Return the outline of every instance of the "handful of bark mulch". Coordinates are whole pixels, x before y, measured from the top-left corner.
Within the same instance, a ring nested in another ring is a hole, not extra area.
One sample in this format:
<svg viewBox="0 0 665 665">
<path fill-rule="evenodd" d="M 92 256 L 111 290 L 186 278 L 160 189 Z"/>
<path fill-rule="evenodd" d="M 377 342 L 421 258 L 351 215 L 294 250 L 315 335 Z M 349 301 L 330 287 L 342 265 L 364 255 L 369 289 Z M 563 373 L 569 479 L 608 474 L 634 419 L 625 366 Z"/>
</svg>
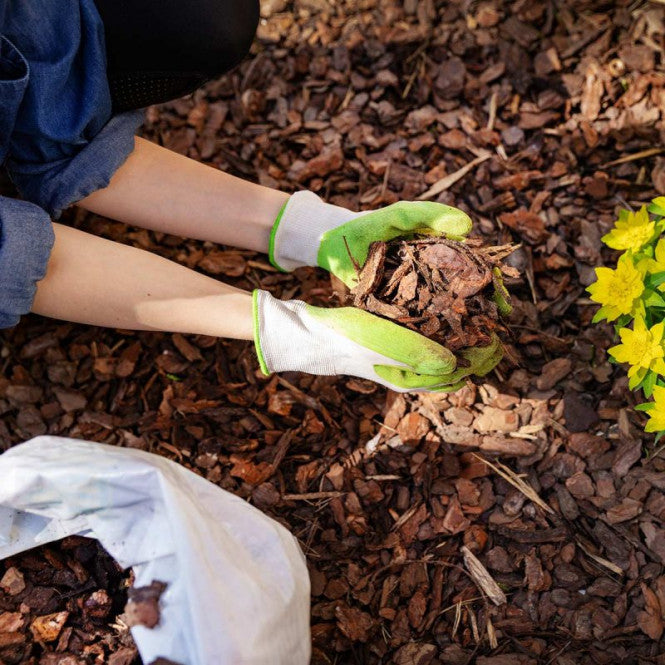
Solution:
<svg viewBox="0 0 665 665">
<path fill-rule="evenodd" d="M 122 569 L 97 541 L 76 535 L 17 555 L 0 562 L 0 664 L 5 665 L 84 665 L 90 663 L 114 665 L 141 665 L 142 661 L 128 628 L 140 624 L 153 628 L 159 621 L 159 597 L 166 587 L 163 583 L 155 582 L 149 587 L 131 589 L 132 573 Z M 169 662 L 161 658 L 156 665 L 164 665 Z"/>
<path fill-rule="evenodd" d="M 515 245 L 484 246 L 480 239 L 469 239 L 464 242 L 430 237 L 405 241 L 398 239 L 387 242 L 378 241 L 371 245 L 366 262 L 359 272 L 358 285 L 351 291 L 353 305 L 403 325 L 445 346 L 458 355 L 464 348 L 488 346 L 492 341 L 493 335 L 505 336 L 507 329 L 501 318 L 510 312 L 509 296 L 503 284 L 503 276 L 520 277 L 514 268 L 503 264 L 502 260 L 516 249 Z"/>
</svg>

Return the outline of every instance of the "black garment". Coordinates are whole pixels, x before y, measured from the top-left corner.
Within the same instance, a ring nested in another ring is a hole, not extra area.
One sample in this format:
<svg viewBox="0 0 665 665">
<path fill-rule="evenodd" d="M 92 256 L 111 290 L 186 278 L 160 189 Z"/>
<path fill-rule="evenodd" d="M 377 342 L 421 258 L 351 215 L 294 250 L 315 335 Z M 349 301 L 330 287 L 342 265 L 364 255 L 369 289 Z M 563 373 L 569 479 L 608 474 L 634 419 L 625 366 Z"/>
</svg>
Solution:
<svg viewBox="0 0 665 665">
<path fill-rule="evenodd" d="M 248 52 L 255 33 L 259 17 L 259 0 L 94 0 L 105 27 L 109 83 L 115 113 L 159 103 L 191 93 L 205 82 L 221 75 L 236 66 Z"/>
</svg>

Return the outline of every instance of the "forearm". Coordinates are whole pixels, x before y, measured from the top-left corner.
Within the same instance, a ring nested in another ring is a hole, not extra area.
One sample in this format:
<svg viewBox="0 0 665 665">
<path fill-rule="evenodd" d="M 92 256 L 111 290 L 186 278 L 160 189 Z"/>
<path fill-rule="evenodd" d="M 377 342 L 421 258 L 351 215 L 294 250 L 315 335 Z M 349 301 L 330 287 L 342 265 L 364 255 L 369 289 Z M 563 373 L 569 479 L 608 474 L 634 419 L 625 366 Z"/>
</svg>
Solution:
<svg viewBox="0 0 665 665">
<path fill-rule="evenodd" d="M 103 239 L 59 224 L 54 224 L 56 240 L 49 262 L 46 277 L 39 283 L 32 311 L 45 316 L 92 325 L 138 330 L 157 330 L 218 336 L 240 339 L 252 339 L 253 331 L 251 295 L 163 258 L 142 250 Z"/>
<path fill-rule="evenodd" d="M 288 198 L 287 194 L 240 179 L 137 137 L 134 151 L 113 177 L 109 186 L 94 193 L 78 203 L 85 209 L 129 224 L 191 238 L 206 240 L 267 253 L 271 228 L 281 208 Z"/>
</svg>

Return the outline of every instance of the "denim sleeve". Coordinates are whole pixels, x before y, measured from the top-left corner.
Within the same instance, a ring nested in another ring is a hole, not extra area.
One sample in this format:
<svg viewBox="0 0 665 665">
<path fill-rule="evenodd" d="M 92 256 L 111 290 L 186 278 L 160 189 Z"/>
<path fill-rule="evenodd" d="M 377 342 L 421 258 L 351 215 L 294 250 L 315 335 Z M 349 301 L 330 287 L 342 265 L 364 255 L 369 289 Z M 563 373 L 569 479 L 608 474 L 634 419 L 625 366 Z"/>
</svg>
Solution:
<svg viewBox="0 0 665 665">
<path fill-rule="evenodd" d="M 35 205 L 0 196 L 0 328 L 7 328 L 17 324 L 21 315 L 30 311 L 36 290 L 36 283 L 43 278 L 53 242 L 52 224 L 46 212 Z M 29 75 L 28 63 L 16 47 L 4 35 L 0 35 L 0 164 L 4 160 L 15 124 L 16 116 L 25 94 Z"/>
<path fill-rule="evenodd" d="M 12 327 L 18 323 L 20 316 L 30 312 L 35 295 L 37 282 L 45 276 L 48 261 L 54 240 L 53 226 L 47 213 L 36 205 L 26 202 L 0 196 L 0 328 Z"/>
<path fill-rule="evenodd" d="M 112 117 L 111 97 L 106 72 L 106 56 L 103 25 L 93 0 L 24 0 L 10 3 L 10 9 L 1 14 L 0 33 L 13 44 L 27 64 L 28 79 L 10 137 L 6 164 L 12 179 L 23 196 L 56 217 L 63 209 L 108 184 L 111 177 L 133 149 L 135 132 L 142 119 L 142 113 L 134 112 Z"/>
<path fill-rule="evenodd" d="M 10 157 L 7 166 L 13 181 L 23 197 L 48 211 L 53 218 L 57 219 L 64 209 L 94 192 L 107 186 L 113 174 L 124 162 L 134 147 L 134 134 L 143 121 L 143 112 L 130 112 L 112 117 L 94 138 L 81 147 L 75 155 L 47 163 L 22 163 Z"/>
</svg>

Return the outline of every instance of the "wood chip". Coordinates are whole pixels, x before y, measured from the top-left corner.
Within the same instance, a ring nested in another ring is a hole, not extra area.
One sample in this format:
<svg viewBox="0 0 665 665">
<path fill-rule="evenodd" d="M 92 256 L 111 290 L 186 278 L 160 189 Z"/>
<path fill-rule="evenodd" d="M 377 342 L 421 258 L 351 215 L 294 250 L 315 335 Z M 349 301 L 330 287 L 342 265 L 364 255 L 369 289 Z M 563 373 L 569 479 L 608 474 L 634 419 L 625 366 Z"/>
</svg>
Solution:
<svg viewBox="0 0 665 665">
<path fill-rule="evenodd" d="M 462 546 L 461 551 L 463 555 L 465 566 L 478 586 L 496 606 L 504 605 L 507 601 L 506 596 L 487 570 L 477 558 L 466 546 Z"/>
</svg>

